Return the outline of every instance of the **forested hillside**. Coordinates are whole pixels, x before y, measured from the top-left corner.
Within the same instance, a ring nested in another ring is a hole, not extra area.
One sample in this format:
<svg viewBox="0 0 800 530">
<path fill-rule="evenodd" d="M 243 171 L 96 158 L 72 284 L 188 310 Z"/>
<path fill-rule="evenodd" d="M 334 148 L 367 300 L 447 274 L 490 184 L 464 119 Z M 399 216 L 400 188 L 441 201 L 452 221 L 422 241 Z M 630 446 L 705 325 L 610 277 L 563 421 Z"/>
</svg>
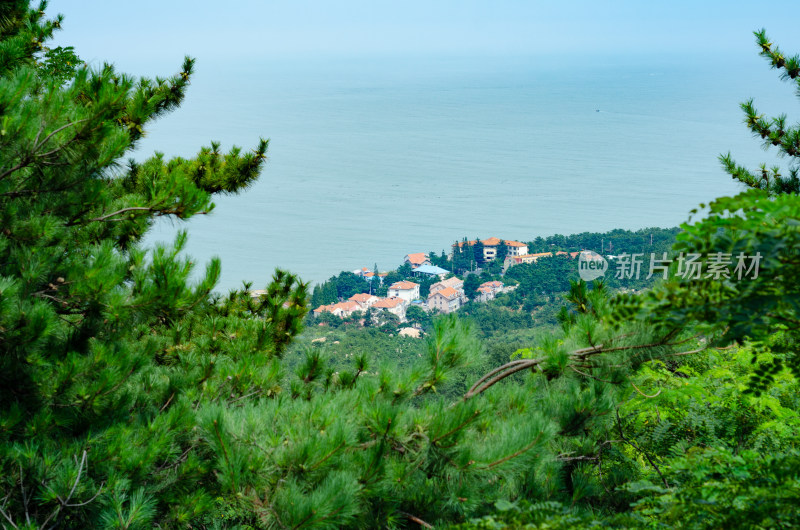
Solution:
<svg viewBox="0 0 800 530">
<path fill-rule="evenodd" d="M 127 160 L 155 118 L 165 118 L 189 96 L 194 60 L 188 57 L 175 75 L 162 79 L 133 78 L 108 65 L 90 68 L 71 49 L 47 47 L 63 19 L 45 17 L 46 5 L 17 0 L 0 4 L 0 391 L 0 524 L 5 528 L 542 528 L 610 527 L 774 528 L 795 526 L 800 518 L 800 454 L 798 450 L 798 295 L 800 203 L 796 169 L 749 171 L 723 155 L 723 166 L 749 190 L 711 202 L 706 217 L 683 225 L 673 250 L 686 255 L 723 256 L 750 264 L 737 274 L 672 275 L 646 291 L 617 293 L 603 283 L 570 282 L 558 323 L 537 331 L 534 312 L 498 302 L 495 307 L 523 316 L 514 329 L 478 330 L 470 319 L 449 315 L 431 320 L 427 338 L 388 343 L 380 329 L 368 329 L 356 338 L 337 328 L 325 343 L 298 342 L 311 296 L 302 280 L 280 269 L 256 297 L 248 290 L 214 295 L 220 264 L 212 260 L 200 281 L 191 281 L 192 260 L 182 254 L 184 232 L 171 245 L 146 248 L 140 242 L 158 217 L 186 219 L 212 211 L 215 195 L 241 193 L 260 176 L 269 141 L 256 139 L 248 149 L 211 143 L 191 158 L 168 158 L 158 153 L 139 163 Z M 751 130 L 794 162 L 800 155 L 800 132 L 783 118 L 764 118 L 750 101 L 743 106 Z M 758 32 L 760 53 L 794 85 L 800 72 L 800 59 L 787 57 Z M 402 349 L 386 356 L 390 343 Z"/>
</svg>

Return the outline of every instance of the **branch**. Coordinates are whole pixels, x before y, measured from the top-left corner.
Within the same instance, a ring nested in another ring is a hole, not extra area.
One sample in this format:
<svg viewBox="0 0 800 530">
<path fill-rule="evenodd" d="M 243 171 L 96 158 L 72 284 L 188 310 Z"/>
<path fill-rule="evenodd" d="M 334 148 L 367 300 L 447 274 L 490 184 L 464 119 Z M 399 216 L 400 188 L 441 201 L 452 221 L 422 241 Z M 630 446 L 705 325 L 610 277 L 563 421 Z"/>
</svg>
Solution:
<svg viewBox="0 0 800 530">
<path fill-rule="evenodd" d="M 127 207 L 129 208 L 124 208 L 109 214 L 99 217 L 88 220 L 91 222 L 96 221 L 103 221 L 111 217 L 130 211 L 152 211 L 155 209 L 151 207 Z"/>
<path fill-rule="evenodd" d="M 465 427 L 470 423 L 480 414 L 480 410 L 475 410 L 472 416 L 468 418 L 462 423 L 446 433 L 442 435 L 437 437 L 431 441 L 431 444 L 435 444 L 442 439 L 446 438 Z"/>
<path fill-rule="evenodd" d="M 502 368 L 507 371 L 502 372 L 480 385 L 480 382 L 473 385 L 465 395 L 463 399 L 466 400 L 486 390 L 498 382 L 515 373 L 536 366 L 542 362 L 542 359 L 529 359 L 527 360 L 515 361 L 502 366 L 494 372 L 500 372 Z"/>
<path fill-rule="evenodd" d="M 643 396 L 647 398 L 654 398 L 658 396 L 661 393 L 662 389 L 659 389 L 657 393 L 651 396 L 644 393 L 636 387 L 636 386 L 632 381 L 631 384 L 636 391 Z"/>
<path fill-rule="evenodd" d="M 706 347 L 698 349 L 682 352 L 667 354 L 667 356 L 681 356 L 694 354 L 699 353 L 706 350 L 708 348 Z"/>
<path fill-rule="evenodd" d="M 463 400 L 466 400 L 486 390 L 498 382 L 513 374 L 541 363 L 545 359 L 533 359 L 516 360 L 505 364 L 491 371 L 479 379 L 465 394 Z M 672 346 L 684 343 L 696 338 L 700 333 L 681 341 L 669 342 L 669 338 L 673 335 L 674 331 L 665 336 L 660 341 L 646 344 L 623 346 L 604 348 L 602 344 L 592 347 L 577 349 L 568 355 L 574 360 L 609 352 L 633 350 L 662 346 Z M 575 368 L 570 367 L 579 373 Z"/>
<path fill-rule="evenodd" d="M 337 452 L 345 445 L 345 441 L 343 441 L 319 461 L 308 469 L 308 471 L 312 471 L 320 466 Z"/>
<path fill-rule="evenodd" d="M 658 467 L 648 454 L 631 441 L 624 436 L 618 411 L 618 409 L 615 411 L 619 433 L 622 441 L 630 445 L 644 456 L 653 467 L 661 479 L 666 489 L 670 487 L 670 486 Z"/>
<path fill-rule="evenodd" d="M 23 471 L 21 463 L 19 464 L 20 478 L 20 485 L 22 494 L 24 510 L 25 510 L 25 516 L 27 524 L 30 525 L 30 518 L 28 510 L 28 499 L 25 492 L 23 476 Z"/>
<path fill-rule="evenodd" d="M 614 382 L 597 377 L 579 370 L 573 366 L 569 366 L 570 369 L 579 374 L 585 377 L 586 377 L 602 382 L 610 384 L 614 384 Z"/>
<path fill-rule="evenodd" d="M 413 522 L 414 522 L 426 529 L 433 529 L 434 527 L 428 523 L 421 519 L 411 514 L 404 512 L 400 512 L 401 514 Z"/>
<path fill-rule="evenodd" d="M 42 141 L 37 143 L 37 141 L 43 129 L 40 129 L 35 138 L 33 148 L 30 154 L 23 157 L 19 163 L 0 174 L 0 181 L 25 166 L 35 157 L 43 157 L 52 154 L 63 147 L 63 146 L 47 153 L 40 154 L 36 154 L 36 151 L 42 147 L 54 135 L 69 127 L 88 120 L 88 118 L 72 122 L 71 122 L 54 130 L 46 137 Z"/>
<path fill-rule="evenodd" d="M 488 465 L 487 465 L 486 469 L 490 469 L 497 466 L 522 454 L 533 448 L 538 442 L 541 437 L 541 431 L 538 436 L 527 446 L 510 455 L 507 456 Z"/>
<path fill-rule="evenodd" d="M 19 528 L 13 521 L 1 506 L 0 508 L 0 515 L 2 515 L 11 525 L 14 529 L 18 529 Z"/>
<path fill-rule="evenodd" d="M 70 491 L 70 492 L 65 501 L 62 502 L 65 504 L 70 500 L 81 477 L 87 454 L 85 449 L 82 454 L 81 462 L 80 463 L 78 473 L 75 481 Z"/>
</svg>

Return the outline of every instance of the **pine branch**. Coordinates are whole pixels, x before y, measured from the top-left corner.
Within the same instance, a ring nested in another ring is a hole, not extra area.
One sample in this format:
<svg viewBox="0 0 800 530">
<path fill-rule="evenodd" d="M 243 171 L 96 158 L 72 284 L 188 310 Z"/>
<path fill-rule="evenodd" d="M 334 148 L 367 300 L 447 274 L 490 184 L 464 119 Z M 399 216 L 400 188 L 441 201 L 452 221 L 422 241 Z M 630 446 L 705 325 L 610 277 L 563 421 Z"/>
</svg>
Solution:
<svg viewBox="0 0 800 530">
<path fill-rule="evenodd" d="M 435 445 L 439 441 L 450 436 L 455 433 L 459 431 L 468 425 L 477 418 L 480 413 L 480 410 L 475 410 L 473 414 L 463 422 L 457 426 L 446 433 L 431 440 L 431 444 Z"/>
<path fill-rule="evenodd" d="M 545 358 L 537 358 L 512 361 L 493 370 L 479 379 L 467 392 L 462 399 L 465 401 L 483 392 L 495 384 L 512 375 L 528 368 L 532 368 L 544 362 Z M 620 351 L 626 351 L 677 345 L 690 341 L 698 337 L 700 333 L 683 340 L 671 342 L 668 340 L 679 331 L 675 329 L 670 331 L 660 340 L 653 343 L 605 348 L 602 344 L 592 347 L 584 348 L 573 351 L 569 355 L 573 360 L 582 359 L 599 354 Z M 575 368 L 571 366 L 572 369 L 579 373 Z"/>
<path fill-rule="evenodd" d="M 434 527 L 430 524 L 419 518 L 411 514 L 404 512 L 399 512 L 411 521 L 427 529 L 433 529 Z"/>
<path fill-rule="evenodd" d="M 308 469 L 308 471 L 313 471 L 334 455 L 337 452 L 346 444 L 343 440 L 342 442 L 325 456 L 319 461 Z"/>
<path fill-rule="evenodd" d="M 485 469 L 491 469 L 506 462 L 507 461 L 517 457 L 533 448 L 539 441 L 541 437 L 542 433 L 540 432 L 538 436 L 531 443 L 525 447 L 501 459 L 491 463 L 487 465 Z"/>
</svg>

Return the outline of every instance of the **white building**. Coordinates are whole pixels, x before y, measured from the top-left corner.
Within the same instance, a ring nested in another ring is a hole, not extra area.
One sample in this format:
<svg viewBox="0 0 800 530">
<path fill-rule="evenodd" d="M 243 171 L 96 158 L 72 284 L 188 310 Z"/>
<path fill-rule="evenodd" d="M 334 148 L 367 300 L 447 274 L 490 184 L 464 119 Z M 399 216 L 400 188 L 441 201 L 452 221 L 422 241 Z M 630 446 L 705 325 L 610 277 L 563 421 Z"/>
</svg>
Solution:
<svg viewBox="0 0 800 530">
<path fill-rule="evenodd" d="M 371 306 L 373 310 L 385 311 L 396 315 L 401 321 L 405 321 L 405 308 L 407 303 L 404 299 L 397 297 L 391 298 L 384 298 L 377 301 Z"/>
<path fill-rule="evenodd" d="M 387 294 L 389 298 L 396 297 L 403 299 L 407 306 L 412 301 L 419 298 L 420 292 L 420 285 L 413 282 L 407 281 L 401 281 L 393 284 L 389 287 Z"/>
<path fill-rule="evenodd" d="M 348 300 L 352 301 L 357 303 L 364 311 L 376 303 L 379 299 L 378 297 L 367 293 L 359 293 L 351 296 Z"/>
</svg>

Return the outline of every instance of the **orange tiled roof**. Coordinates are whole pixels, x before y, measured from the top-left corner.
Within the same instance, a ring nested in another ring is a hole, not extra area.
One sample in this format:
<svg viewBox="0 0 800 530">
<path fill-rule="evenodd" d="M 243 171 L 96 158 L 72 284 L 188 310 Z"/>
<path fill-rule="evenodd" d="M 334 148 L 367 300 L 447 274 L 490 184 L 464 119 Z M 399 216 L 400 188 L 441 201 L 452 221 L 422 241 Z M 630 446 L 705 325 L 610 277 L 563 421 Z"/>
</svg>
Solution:
<svg viewBox="0 0 800 530">
<path fill-rule="evenodd" d="M 485 240 L 481 240 L 481 243 L 485 246 L 500 246 L 501 241 L 505 241 L 507 246 L 518 247 L 526 246 L 525 244 L 517 241 L 511 240 L 502 240 L 496 237 L 491 237 Z M 473 246 L 478 242 L 475 240 L 471 240 L 466 243 L 469 246 Z M 464 242 L 463 241 L 458 243 L 459 247 L 463 246 Z"/>
<path fill-rule="evenodd" d="M 397 282 L 391 285 L 389 289 L 406 290 L 410 290 L 414 289 L 420 285 L 413 282 L 403 280 L 403 281 Z"/>
<path fill-rule="evenodd" d="M 485 282 L 479 287 L 486 287 L 491 289 L 495 288 L 499 288 L 503 286 L 503 283 L 499 281 L 487 281 L 489 282 Z"/>
<path fill-rule="evenodd" d="M 375 296 L 367 293 L 360 293 L 352 295 L 352 296 L 348 299 L 357 302 L 361 302 L 365 303 L 369 301 L 370 299 L 374 297 Z"/>
<path fill-rule="evenodd" d="M 393 308 L 399 305 L 404 303 L 404 299 L 397 297 L 387 298 L 381 299 L 372 306 L 374 308 Z"/>
<path fill-rule="evenodd" d="M 437 291 L 433 294 L 428 297 L 431 298 L 438 295 L 440 295 L 447 299 L 451 299 L 458 296 L 459 292 L 451 287 L 446 287 L 442 289 Z"/>
<path fill-rule="evenodd" d="M 408 261 L 413 264 L 421 264 L 428 260 L 427 254 L 423 253 L 413 253 L 407 255 Z"/>
</svg>

